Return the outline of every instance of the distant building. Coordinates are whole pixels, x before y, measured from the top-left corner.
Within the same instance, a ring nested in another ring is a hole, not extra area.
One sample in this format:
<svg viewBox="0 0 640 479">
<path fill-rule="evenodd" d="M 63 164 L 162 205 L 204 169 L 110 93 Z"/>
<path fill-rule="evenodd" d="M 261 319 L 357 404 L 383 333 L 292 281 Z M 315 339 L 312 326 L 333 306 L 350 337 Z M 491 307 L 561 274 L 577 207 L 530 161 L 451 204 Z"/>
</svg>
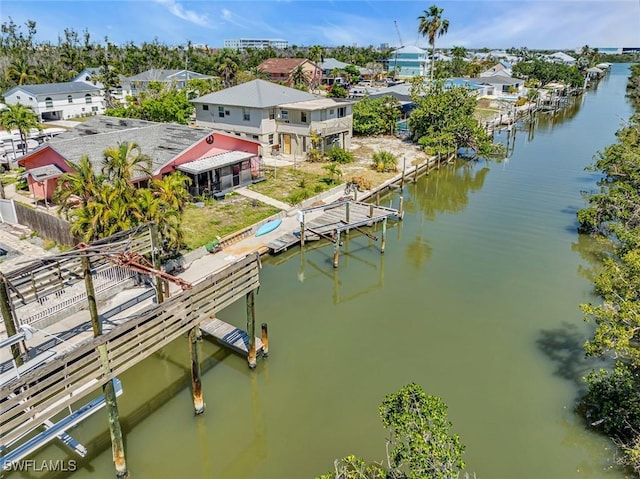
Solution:
<svg viewBox="0 0 640 479">
<path fill-rule="evenodd" d="M 285 49 L 289 46 L 287 40 L 279 39 L 262 39 L 241 38 L 237 39 L 224 39 L 224 48 L 240 49 L 239 50 L 250 48 L 263 49 L 268 47 L 272 47 L 276 49 Z"/>
<path fill-rule="evenodd" d="M 415 46 L 404 46 L 392 52 L 391 56 L 388 60 L 389 69 L 392 73 L 395 69 L 398 77 L 403 78 L 418 76 L 425 76 L 429 72 L 427 67 L 429 62 L 427 51 Z"/>
<path fill-rule="evenodd" d="M 158 82 L 168 87 L 175 88 L 179 90 L 185 88 L 189 80 L 200 79 L 204 80 L 216 78 L 215 77 L 187 70 L 177 70 L 151 69 L 126 79 L 130 87 L 131 95 L 138 96 L 140 92 L 146 90 L 150 82 Z"/>
</svg>

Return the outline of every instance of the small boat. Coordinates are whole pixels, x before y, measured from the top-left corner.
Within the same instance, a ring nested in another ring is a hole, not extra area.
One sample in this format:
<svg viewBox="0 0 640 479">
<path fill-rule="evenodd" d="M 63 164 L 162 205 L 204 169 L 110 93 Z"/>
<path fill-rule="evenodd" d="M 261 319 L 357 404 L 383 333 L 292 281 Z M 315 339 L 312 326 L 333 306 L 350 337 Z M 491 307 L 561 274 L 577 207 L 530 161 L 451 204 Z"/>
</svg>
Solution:
<svg viewBox="0 0 640 479">
<path fill-rule="evenodd" d="M 255 236 L 261 236 L 266 234 L 274 230 L 279 227 L 283 220 L 279 219 L 275 219 L 275 220 L 268 221 L 268 222 L 259 227 L 255 234 Z"/>
</svg>

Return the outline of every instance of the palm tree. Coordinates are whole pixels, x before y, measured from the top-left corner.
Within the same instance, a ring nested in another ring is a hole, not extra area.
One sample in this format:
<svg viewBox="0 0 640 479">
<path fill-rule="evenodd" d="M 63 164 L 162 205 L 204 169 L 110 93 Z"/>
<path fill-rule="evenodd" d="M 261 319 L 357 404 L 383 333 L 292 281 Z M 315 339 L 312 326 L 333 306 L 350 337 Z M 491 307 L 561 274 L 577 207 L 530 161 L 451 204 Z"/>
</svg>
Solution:
<svg viewBox="0 0 640 479">
<path fill-rule="evenodd" d="M 108 148 L 104 151 L 103 168 L 103 173 L 107 176 L 108 180 L 123 192 L 125 192 L 134 179 L 147 178 L 151 176 L 151 158 L 143 154 L 138 144 L 134 142 L 124 142 L 115 147 Z"/>
<path fill-rule="evenodd" d="M 56 188 L 53 195 L 53 199 L 55 203 L 60 205 L 60 214 L 69 219 L 70 211 L 76 206 L 86 209 L 89 203 L 98 197 L 100 189 L 105 179 L 104 175 L 96 175 L 92 163 L 87 155 L 83 155 L 78 163 L 68 161 L 69 166 L 74 170 L 72 172 L 64 173 L 58 180 Z"/>
<path fill-rule="evenodd" d="M 314 64 L 314 72 L 313 77 L 311 81 L 312 88 L 316 88 L 319 81 L 319 75 L 317 70 L 319 64 L 323 61 L 324 57 L 324 48 L 319 45 L 313 45 L 309 50 L 309 58 Z"/>
<path fill-rule="evenodd" d="M 219 51 L 215 58 L 216 68 L 217 73 L 222 77 L 225 88 L 227 88 L 231 86 L 236 75 L 239 69 L 239 65 L 240 59 L 238 53 L 234 50 L 224 48 Z"/>
<path fill-rule="evenodd" d="M 16 104 L 12 105 L 7 105 L 6 109 L 0 112 L 0 126 L 9 132 L 13 127 L 18 130 L 20 135 L 23 153 L 27 153 L 27 137 L 31 129 L 34 128 L 41 129 L 37 115 L 30 107 L 20 104 Z"/>
<path fill-rule="evenodd" d="M 22 85 L 37 81 L 37 77 L 34 65 L 29 62 L 26 57 L 18 56 L 9 65 L 5 74 L 7 79 L 14 81 L 18 85 Z"/>
<path fill-rule="evenodd" d="M 310 83 L 307 72 L 304 69 L 302 65 L 297 65 L 291 73 L 289 78 L 289 82 L 293 87 L 300 88 L 306 88 Z"/>
<path fill-rule="evenodd" d="M 431 65 L 431 73 L 430 78 L 432 84 L 433 82 L 434 74 L 435 52 L 435 42 L 436 38 L 447 33 L 449 25 L 449 21 L 441 17 L 444 9 L 440 8 L 433 4 L 429 9 L 424 11 L 424 14 L 418 17 L 419 22 L 419 33 L 428 38 L 428 43 L 432 46 Z"/>
</svg>

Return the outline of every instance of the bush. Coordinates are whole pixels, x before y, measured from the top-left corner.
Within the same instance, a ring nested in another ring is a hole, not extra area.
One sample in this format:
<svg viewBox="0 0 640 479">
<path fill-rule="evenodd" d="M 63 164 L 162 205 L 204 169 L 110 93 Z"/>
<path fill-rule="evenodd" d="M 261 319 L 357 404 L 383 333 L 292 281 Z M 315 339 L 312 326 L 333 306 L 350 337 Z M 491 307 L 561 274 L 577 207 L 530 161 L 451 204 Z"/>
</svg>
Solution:
<svg viewBox="0 0 640 479">
<path fill-rule="evenodd" d="M 397 156 L 387 151 L 381 151 L 373 153 L 373 167 L 377 172 L 397 171 L 397 167 L 398 161 Z"/>
<path fill-rule="evenodd" d="M 355 160 L 354 155 L 350 152 L 338 147 L 334 147 L 327 153 L 327 157 L 328 157 L 330 161 L 342 164 L 351 163 Z"/>
<path fill-rule="evenodd" d="M 365 191 L 370 190 L 372 186 L 371 181 L 361 176 L 354 176 L 348 181 L 356 185 L 358 190 L 361 191 Z"/>
<path fill-rule="evenodd" d="M 527 102 L 527 98 L 523 97 L 520 97 L 516 100 L 515 105 L 517 107 L 522 106 L 526 104 Z"/>
</svg>

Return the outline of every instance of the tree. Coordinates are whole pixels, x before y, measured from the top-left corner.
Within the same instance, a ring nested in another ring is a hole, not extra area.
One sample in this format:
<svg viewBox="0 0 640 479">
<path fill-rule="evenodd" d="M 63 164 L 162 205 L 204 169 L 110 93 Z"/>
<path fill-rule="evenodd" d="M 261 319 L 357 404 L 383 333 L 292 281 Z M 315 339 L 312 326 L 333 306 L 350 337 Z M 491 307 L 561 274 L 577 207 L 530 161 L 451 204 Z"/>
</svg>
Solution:
<svg viewBox="0 0 640 479">
<path fill-rule="evenodd" d="M 334 84 L 329 91 L 327 95 L 328 97 L 333 98 L 347 98 L 348 96 L 348 91 L 343 87 L 339 85 L 335 84 Z"/>
<path fill-rule="evenodd" d="M 24 56 L 20 56 L 13 59 L 9 65 L 6 74 L 7 77 L 17 83 L 17 85 L 22 85 L 37 81 L 37 76 L 35 68 Z"/>
<path fill-rule="evenodd" d="M 395 125 L 401 113 L 400 104 L 398 100 L 391 96 L 386 96 L 373 99 L 366 97 L 356 103 L 353 108 L 353 135 L 368 136 L 391 134 L 395 131 Z"/>
<path fill-rule="evenodd" d="M 313 45 L 309 50 L 309 58 L 314 64 L 314 72 L 310 84 L 313 89 L 317 88 L 319 84 L 321 79 L 322 73 L 318 71 L 318 65 L 323 61 L 324 57 L 324 48 L 319 45 Z"/>
<path fill-rule="evenodd" d="M 293 87 L 300 89 L 307 89 L 310 83 L 310 80 L 308 76 L 307 72 L 301 64 L 294 68 L 290 75 L 289 82 Z"/>
<path fill-rule="evenodd" d="M 227 48 L 223 48 L 215 55 L 214 59 L 216 72 L 223 80 L 224 88 L 228 88 L 233 85 L 233 81 L 239 69 L 239 65 L 240 59 L 237 51 Z"/>
<path fill-rule="evenodd" d="M 41 129 L 37 114 L 29 107 L 18 103 L 13 105 L 7 105 L 6 109 L 0 111 L 0 126 L 8 131 L 14 128 L 16 128 L 19 132 L 22 148 L 22 152 L 26 154 L 28 149 L 27 142 L 28 135 L 31 129 L 34 128 Z"/>
<path fill-rule="evenodd" d="M 122 142 L 116 147 L 107 148 L 104 152 L 103 168 L 102 170 L 106 177 L 111 183 L 122 191 L 124 191 L 127 185 L 131 185 L 135 179 L 148 179 L 151 175 L 151 158 L 143 154 L 138 144 L 134 142 Z"/>
<path fill-rule="evenodd" d="M 113 91 L 119 86 L 120 82 L 119 76 L 117 70 L 109 64 L 106 55 L 103 58 L 102 64 L 96 73 L 91 76 L 91 80 L 94 85 L 98 83 L 102 84 L 104 91 L 105 104 L 106 108 L 114 108 L 118 106 L 114 101 L 113 96 Z"/>
<path fill-rule="evenodd" d="M 64 173 L 58 180 L 56 189 L 53 195 L 53 199 L 60 207 L 59 214 L 64 216 L 68 221 L 70 211 L 78 206 L 85 210 L 89 203 L 95 199 L 98 195 L 102 184 L 106 178 L 102 175 L 96 175 L 94 171 L 92 163 L 87 155 L 83 155 L 78 163 L 68 161 L 69 166 L 72 168 L 72 172 Z"/>
<path fill-rule="evenodd" d="M 424 11 L 424 14 L 418 17 L 419 22 L 419 33 L 428 38 L 428 43 L 432 46 L 431 65 L 431 82 L 433 82 L 434 76 L 435 48 L 435 42 L 436 38 L 447 33 L 449 26 L 449 21 L 441 17 L 444 9 L 440 8 L 433 4 L 429 9 Z"/>
<path fill-rule="evenodd" d="M 389 429 L 388 448 L 388 464 L 396 477 L 405 477 L 409 479 L 450 479 L 456 475 L 459 469 L 465 468 L 462 456 L 464 449 L 458 436 L 450 433 L 451 423 L 448 419 L 446 406 L 440 398 L 425 394 L 421 387 L 413 383 L 403 387 L 399 392 L 386 396 L 380 407 L 380 414 L 384 426 Z"/>
</svg>

